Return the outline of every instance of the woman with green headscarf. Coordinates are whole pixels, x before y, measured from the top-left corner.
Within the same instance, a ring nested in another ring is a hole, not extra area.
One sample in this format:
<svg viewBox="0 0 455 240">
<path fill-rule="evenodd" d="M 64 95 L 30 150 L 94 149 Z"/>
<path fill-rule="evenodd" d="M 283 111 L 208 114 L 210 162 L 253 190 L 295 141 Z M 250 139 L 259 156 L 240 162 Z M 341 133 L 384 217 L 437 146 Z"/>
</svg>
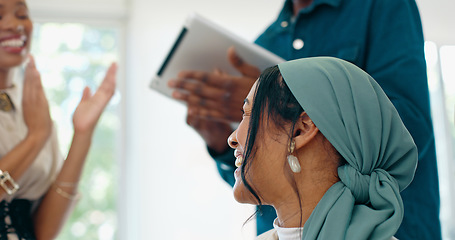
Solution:
<svg viewBox="0 0 455 240">
<path fill-rule="evenodd" d="M 274 229 L 261 235 L 258 239 L 278 239 L 282 240 L 299 239 L 345 239 L 354 240 L 377 239 L 391 239 L 399 227 L 403 217 L 404 211 L 400 193 L 413 179 L 417 161 L 417 149 L 410 135 L 392 104 L 374 79 L 353 64 L 336 58 L 319 57 L 295 60 L 267 69 L 253 86 L 245 101 L 243 108 L 243 120 L 228 140 L 230 146 L 235 149 L 236 163 L 234 195 L 238 202 L 274 206 L 278 216 L 274 223 Z"/>
</svg>

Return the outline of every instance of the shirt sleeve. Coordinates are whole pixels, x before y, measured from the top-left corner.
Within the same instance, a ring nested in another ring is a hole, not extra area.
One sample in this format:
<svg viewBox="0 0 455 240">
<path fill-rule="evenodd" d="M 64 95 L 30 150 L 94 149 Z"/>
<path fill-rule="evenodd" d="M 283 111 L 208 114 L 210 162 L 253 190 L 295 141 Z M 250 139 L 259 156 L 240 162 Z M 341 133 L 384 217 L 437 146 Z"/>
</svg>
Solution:
<svg viewBox="0 0 455 240">
<path fill-rule="evenodd" d="M 406 214 L 396 236 L 401 239 L 441 239 L 439 220 L 439 200 L 438 177 L 436 162 L 436 155 L 432 121 L 431 120 L 429 94 L 424 53 L 424 41 L 420 17 L 415 0 L 375 0 L 371 9 L 371 15 L 369 19 L 365 60 L 366 71 L 379 83 L 398 111 L 403 122 L 412 136 L 418 148 L 419 162 L 413 182 L 401 193 L 403 200 Z M 409 231 L 409 229 L 416 229 L 416 231 Z"/>
<path fill-rule="evenodd" d="M 429 140 L 433 139 L 433 133 L 430 115 L 429 95 L 424 54 L 424 42 L 422 28 L 419 13 L 416 4 L 414 0 L 377 0 L 372 7 L 372 12 L 370 18 L 369 31 L 367 37 L 366 71 L 380 84 L 400 114 L 404 123 L 410 132 L 419 149 L 423 149 Z"/>
</svg>

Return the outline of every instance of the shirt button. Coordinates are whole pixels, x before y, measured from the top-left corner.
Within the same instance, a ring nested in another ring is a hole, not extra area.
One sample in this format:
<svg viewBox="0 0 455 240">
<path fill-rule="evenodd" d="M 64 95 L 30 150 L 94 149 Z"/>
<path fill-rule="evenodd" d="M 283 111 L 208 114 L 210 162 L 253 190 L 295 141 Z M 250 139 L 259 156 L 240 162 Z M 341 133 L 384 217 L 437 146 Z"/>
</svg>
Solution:
<svg viewBox="0 0 455 240">
<path fill-rule="evenodd" d="M 299 39 L 295 39 L 293 42 L 293 46 L 295 50 L 299 50 L 303 48 L 304 44 L 303 40 Z"/>
<path fill-rule="evenodd" d="M 289 25 L 287 21 L 282 21 L 281 24 L 282 27 L 285 28 Z"/>
</svg>

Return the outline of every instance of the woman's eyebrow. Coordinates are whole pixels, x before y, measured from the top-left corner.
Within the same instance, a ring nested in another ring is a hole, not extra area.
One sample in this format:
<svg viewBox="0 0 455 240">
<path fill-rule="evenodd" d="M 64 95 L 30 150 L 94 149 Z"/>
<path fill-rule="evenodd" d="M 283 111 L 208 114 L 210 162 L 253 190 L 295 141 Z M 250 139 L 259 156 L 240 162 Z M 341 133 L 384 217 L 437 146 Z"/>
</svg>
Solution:
<svg viewBox="0 0 455 240">
<path fill-rule="evenodd" d="M 16 6 L 22 6 L 27 7 L 26 3 L 22 1 L 20 1 L 16 3 Z M 2 4 L 0 4 L 0 8 L 4 8 L 4 5 Z"/>
<path fill-rule="evenodd" d="M 27 7 L 26 3 L 24 1 L 20 1 L 16 3 L 16 6 L 22 6 Z"/>
</svg>

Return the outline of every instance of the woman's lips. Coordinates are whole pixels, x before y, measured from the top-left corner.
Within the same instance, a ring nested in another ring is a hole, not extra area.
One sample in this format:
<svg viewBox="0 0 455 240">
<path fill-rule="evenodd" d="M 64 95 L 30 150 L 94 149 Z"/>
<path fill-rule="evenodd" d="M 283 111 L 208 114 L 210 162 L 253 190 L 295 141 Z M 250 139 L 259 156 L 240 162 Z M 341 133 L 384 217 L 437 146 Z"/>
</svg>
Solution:
<svg viewBox="0 0 455 240">
<path fill-rule="evenodd" d="M 235 165 L 237 168 L 241 166 L 243 164 L 244 158 L 242 153 L 237 150 L 234 151 L 234 155 L 236 158 Z"/>
<path fill-rule="evenodd" d="M 11 36 L 0 39 L 0 47 L 6 51 L 6 52 L 18 54 L 18 53 L 22 53 L 25 48 L 26 44 L 27 37 L 24 35 L 17 35 L 15 36 Z"/>
</svg>

